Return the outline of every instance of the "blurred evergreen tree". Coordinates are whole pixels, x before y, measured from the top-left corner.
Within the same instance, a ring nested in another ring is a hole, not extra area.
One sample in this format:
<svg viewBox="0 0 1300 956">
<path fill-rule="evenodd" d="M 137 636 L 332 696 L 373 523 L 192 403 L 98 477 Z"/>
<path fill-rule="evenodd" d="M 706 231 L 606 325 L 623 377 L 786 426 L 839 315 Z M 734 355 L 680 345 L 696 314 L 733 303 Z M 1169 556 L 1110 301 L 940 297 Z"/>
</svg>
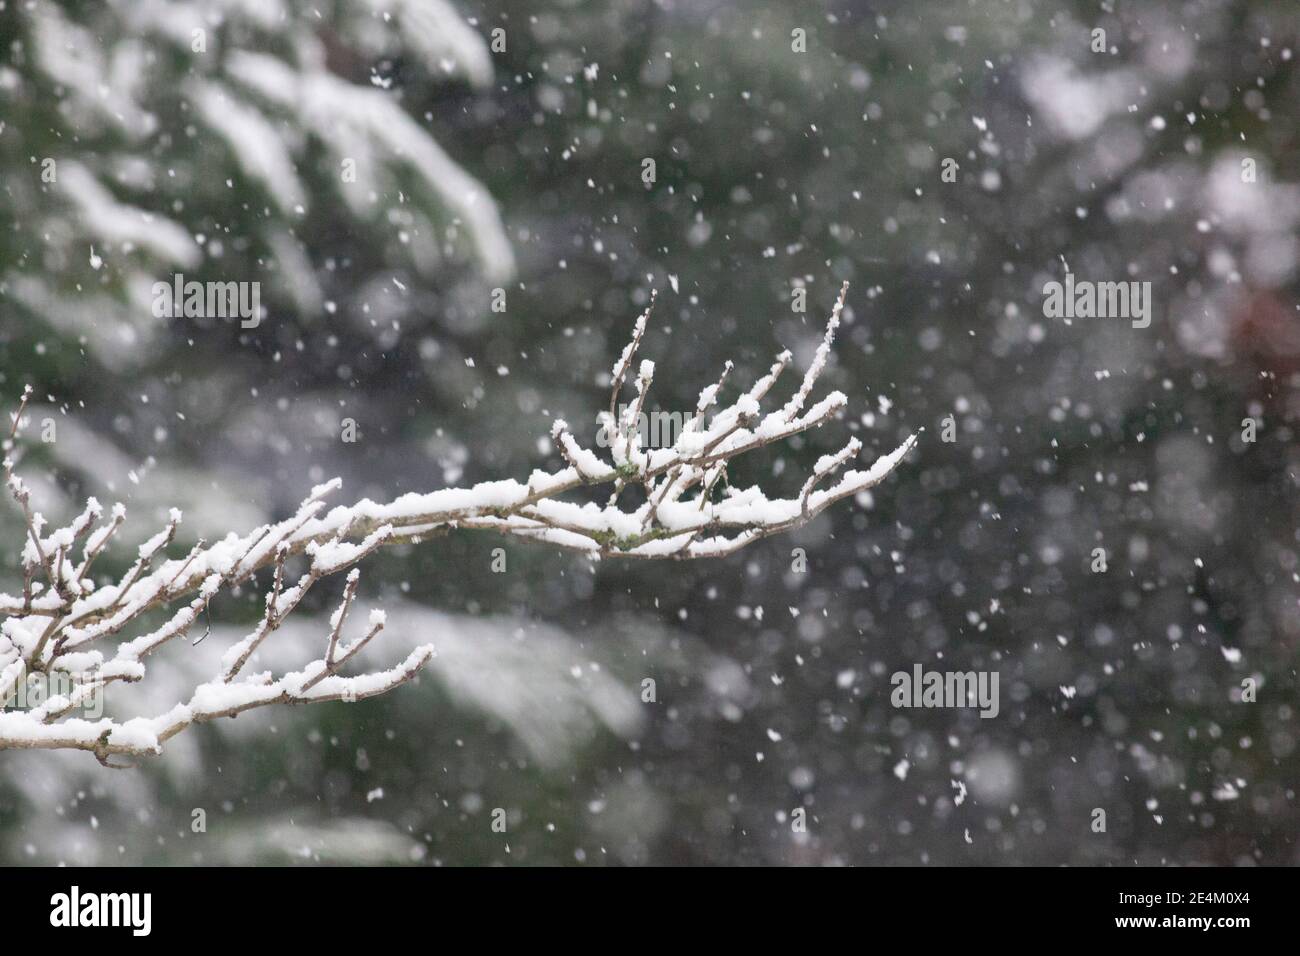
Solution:
<svg viewBox="0 0 1300 956">
<path fill-rule="evenodd" d="M 485 41 L 443 0 L 372 2 L 54 2 L 38 0 L 0 6 L 0 46 L 7 56 L 0 83 L 0 300 L 6 389 L 34 380 L 67 418 L 68 438 L 50 446 L 56 462 L 92 492 L 110 495 L 132 469 L 142 481 L 134 500 L 191 507 L 190 535 L 216 531 L 230 519 L 203 507 L 215 497 L 240 516 L 282 506 L 310 483 L 301 469 L 265 475 L 266 443 L 287 455 L 286 440 L 337 447 L 341 417 L 335 390 L 405 336 L 456 320 L 457 308 L 473 309 L 513 273 L 513 257 L 490 195 L 438 145 L 404 95 L 405 85 L 489 84 L 493 71 Z M 265 316 L 254 329 L 219 317 L 157 318 L 152 288 L 178 274 L 194 281 L 259 282 Z M 92 433 L 118 447 L 86 456 Z M 251 490 L 236 473 L 241 463 L 256 482 Z"/>
</svg>

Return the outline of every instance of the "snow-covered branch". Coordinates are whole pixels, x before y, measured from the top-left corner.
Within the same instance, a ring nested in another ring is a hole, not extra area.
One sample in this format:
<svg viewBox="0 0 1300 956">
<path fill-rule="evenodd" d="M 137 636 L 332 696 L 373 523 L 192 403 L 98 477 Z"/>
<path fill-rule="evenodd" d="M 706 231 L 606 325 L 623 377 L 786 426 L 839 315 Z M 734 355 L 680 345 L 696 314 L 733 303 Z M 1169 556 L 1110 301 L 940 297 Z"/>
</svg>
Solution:
<svg viewBox="0 0 1300 956">
<path fill-rule="evenodd" d="M 175 509 L 160 532 L 140 546 L 128 571 L 116 582 L 98 584 L 88 575 L 93 561 L 105 552 L 126 518 L 120 503 L 107 516 L 94 498 L 68 526 L 49 531 L 14 468 L 13 454 L 30 388 L 25 393 L 4 446 L 4 481 L 27 526 L 21 552 L 22 594 L 0 596 L 0 748 L 82 749 L 106 763 L 158 753 L 168 739 L 194 724 L 272 704 L 361 699 L 382 693 L 414 678 L 435 649 L 425 644 L 388 670 L 348 677 L 339 672 L 383 630 L 384 616 L 375 611 L 354 639 L 344 637 L 359 578 L 357 564 L 378 548 L 468 527 L 529 539 L 601 558 L 700 558 L 725 556 L 756 540 L 803 525 L 835 502 L 874 487 L 896 468 L 917 439 L 915 435 L 865 469 L 848 469 L 826 487 L 817 489 L 858 457 L 862 444 L 853 438 L 839 452 L 820 458 L 795 498 L 769 498 L 759 487 L 737 488 L 724 483 L 728 463 L 746 453 L 822 425 L 844 409 L 846 396 L 834 391 L 805 409 L 828 358 L 848 290 L 845 282 L 816 355 L 792 399 L 764 415 L 759 405 L 792 360 L 784 351 L 765 375 L 724 408 L 718 402 L 732 367 L 728 362 L 717 383 L 701 391 L 694 415 L 671 448 L 642 449 L 636 423 L 655 375 L 653 362 L 641 361 L 633 381 L 636 401 L 619 417 L 618 402 L 645 331 L 651 309 L 639 317 L 631 340 L 614 367 L 607 427 L 609 461 L 581 446 L 564 421 L 556 421 L 550 434 L 567 466 L 553 472 L 537 470 L 525 481 L 489 481 L 466 488 L 407 494 L 383 505 L 369 500 L 325 510 L 325 498 L 341 485 L 337 479 L 315 487 L 291 518 L 209 544 L 201 541 L 181 557 L 164 557 L 183 518 Z M 175 638 L 186 639 L 216 593 L 254 581 L 261 571 L 266 584 L 265 611 L 256 626 L 224 654 L 218 674 L 195 689 L 189 700 L 153 717 L 86 719 L 69 715 L 115 682 L 143 680 L 148 656 Z M 340 603 L 321 638 L 322 655 L 295 672 L 245 674 L 243 669 L 312 588 L 346 571 Z M 60 689 L 34 708 L 17 709 L 9 705 L 19 685 L 34 675 L 59 678 Z M 605 505 L 561 498 L 588 485 L 612 486 Z M 109 640 L 171 607 L 162 623 L 129 639 Z M 293 584 L 289 567 L 305 568 Z"/>
</svg>

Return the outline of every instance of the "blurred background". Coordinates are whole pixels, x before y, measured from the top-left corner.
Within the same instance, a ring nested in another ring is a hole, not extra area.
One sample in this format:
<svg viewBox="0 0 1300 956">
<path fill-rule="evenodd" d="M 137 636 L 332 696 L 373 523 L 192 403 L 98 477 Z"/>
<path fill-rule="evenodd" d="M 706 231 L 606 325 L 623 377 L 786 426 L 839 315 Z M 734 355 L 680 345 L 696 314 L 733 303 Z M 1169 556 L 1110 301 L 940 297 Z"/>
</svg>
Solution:
<svg viewBox="0 0 1300 956">
<path fill-rule="evenodd" d="M 745 462 L 730 479 L 793 493 L 815 460 L 857 434 L 866 463 L 921 427 L 923 441 L 889 482 L 800 529 L 715 562 L 619 564 L 469 533 L 379 554 L 362 570 L 364 600 L 391 613 L 370 661 L 386 663 L 431 640 L 439 655 L 419 682 L 373 701 L 265 711 L 189 730 L 139 770 L 107 771 L 86 754 L 0 752 L 0 861 L 12 863 L 813 864 L 1298 864 L 1299 448 L 1300 5 L 1269 0 L 884 2 L 241 0 L 22 3 L 0 5 L 0 391 L 11 406 L 27 382 L 38 394 L 20 468 L 46 515 L 67 520 L 89 495 L 128 505 L 127 546 L 153 534 L 172 505 L 186 513 L 175 548 L 287 516 L 315 482 L 341 475 L 343 500 L 382 499 L 561 465 L 546 435 L 561 416 L 592 446 L 611 366 L 653 288 L 660 298 L 641 354 L 658 362 L 651 409 L 684 412 L 731 358 L 733 390 L 765 371 L 782 346 L 806 365 L 842 279 L 852 282 L 841 338 L 822 385 L 850 395 L 845 420 Z M 159 655 L 145 684 L 109 698 L 109 709 L 168 706 L 259 616 L 261 594 L 248 589 L 213 602 L 211 637 Z M 153 317 L 150 288 L 178 272 L 197 280 L 261 281 L 263 323 Z M 915 666 L 1000 673 L 1001 711 L 892 709 L 889 675 Z M 1151 282 L 1152 322 L 1044 317 L 1042 287 L 1068 271 L 1083 279 Z M 323 589 L 263 654 L 263 667 L 293 667 L 319 652 L 336 589 Z M 0 591 L 21 589 L 15 545 L 0 564 Z M 0 532 L 17 543 L 22 527 L 8 508 Z M 133 547 L 96 566 L 122 573 Z"/>
</svg>

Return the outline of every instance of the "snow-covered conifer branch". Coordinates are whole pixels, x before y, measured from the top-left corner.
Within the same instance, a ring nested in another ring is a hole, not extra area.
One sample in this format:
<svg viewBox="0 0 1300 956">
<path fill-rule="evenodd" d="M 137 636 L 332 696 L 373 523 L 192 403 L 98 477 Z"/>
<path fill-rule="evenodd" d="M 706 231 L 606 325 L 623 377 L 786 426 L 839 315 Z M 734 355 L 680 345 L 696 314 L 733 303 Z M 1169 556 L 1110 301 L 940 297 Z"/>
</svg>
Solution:
<svg viewBox="0 0 1300 956">
<path fill-rule="evenodd" d="M 818 350 L 794 396 L 779 409 L 762 414 L 760 404 L 792 360 L 789 351 L 779 354 L 769 372 L 728 405 L 718 407 L 732 367 L 728 361 L 717 383 L 701 391 L 694 414 L 672 447 L 642 449 L 635 426 L 654 378 L 654 363 L 641 361 L 634 382 L 636 402 L 620 417 L 617 403 L 645 331 L 651 309 L 639 316 L 630 342 L 613 369 L 608 429 L 610 460 L 582 447 L 563 421 L 556 421 L 550 434 L 566 466 L 555 471 L 535 471 L 526 482 L 494 480 L 466 488 L 407 494 L 383 505 L 369 500 L 325 511 L 324 498 L 341 486 L 337 479 L 315 487 L 291 518 L 211 543 L 199 542 L 182 557 L 164 557 L 183 518 L 175 509 L 160 532 L 140 546 L 129 568 L 117 582 L 95 582 L 88 573 L 125 521 L 125 508 L 116 504 L 107 520 L 94 498 L 71 524 L 48 532 L 14 466 L 15 443 L 31 388 L 27 388 L 4 445 L 5 484 L 26 526 L 19 556 L 24 588 L 20 596 L 0 593 L 0 748 L 85 749 L 107 765 L 158 753 L 168 739 L 192 725 L 271 704 L 363 699 L 413 679 L 435 649 L 425 644 L 390 669 L 348 677 L 339 672 L 384 629 L 384 616 L 377 611 L 350 643 L 345 634 L 360 575 L 356 565 L 384 544 L 414 542 L 459 528 L 488 530 L 605 558 L 700 558 L 725 556 L 759 539 L 800 526 L 836 502 L 872 488 L 893 471 L 916 442 L 916 434 L 866 468 L 846 470 L 828 487 L 817 489 L 857 458 L 862 446 L 857 439 L 818 460 L 796 498 L 770 498 L 759 488 L 721 487 L 728 464 L 739 456 L 821 425 L 838 415 L 848 400 L 836 391 L 805 408 L 828 359 L 848 290 L 845 282 Z M 218 592 L 254 581 L 260 572 L 267 587 L 264 614 L 251 632 L 224 652 L 218 674 L 196 687 L 188 700 L 154 716 L 81 718 L 70 714 L 115 683 L 143 680 L 148 656 L 178 637 L 184 640 Z M 322 656 L 287 674 L 244 674 L 244 668 L 313 587 L 347 571 L 340 602 L 322 635 Z M 16 689 L 35 674 L 59 678 L 63 689 L 29 710 L 10 706 Z M 607 503 L 567 501 L 560 497 L 588 485 L 613 485 Z M 139 635 L 110 644 L 110 639 L 173 605 L 169 617 Z M 287 578 L 290 565 L 306 567 L 293 585 Z M 626 493 L 639 500 L 620 504 Z"/>
</svg>

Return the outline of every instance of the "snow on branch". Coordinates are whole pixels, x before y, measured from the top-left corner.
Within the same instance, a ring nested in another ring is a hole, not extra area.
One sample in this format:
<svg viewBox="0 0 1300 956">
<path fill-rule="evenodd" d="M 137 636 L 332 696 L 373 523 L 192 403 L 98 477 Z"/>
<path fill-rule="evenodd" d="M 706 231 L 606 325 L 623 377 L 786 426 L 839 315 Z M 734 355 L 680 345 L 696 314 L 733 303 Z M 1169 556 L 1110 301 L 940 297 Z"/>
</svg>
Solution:
<svg viewBox="0 0 1300 956">
<path fill-rule="evenodd" d="M 655 375 L 653 362 L 641 361 L 634 380 L 636 402 L 620 417 L 617 406 L 654 304 L 637 319 L 631 340 L 614 367 L 607 427 L 609 461 L 581 446 L 563 421 L 556 421 L 550 434 L 567 466 L 554 472 L 536 471 L 525 481 L 489 481 L 468 488 L 406 494 L 384 505 L 368 500 L 326 511 L 324 499 L 341 486 L 337 479 L 315 487 L 291 518 L 211 543 L 201 541 L 182 556 L 165 556 L 183 516 L 174 508 L 166 525 L 139 548 L 127 572 L 114 583 L 96 584 L 88 572 L 126 520 L 122 504 L 107 516 L 93 497 L 71 525 L 48 531 L 15 467 L 13 458 L 31 388 L 25 391 L 3 447 L 5 484 L 26 525 L 18 558 L 24 582 L 21 595 L 0 594 L 0 748 L 84 749 L 110 767 L 160 752 L 164 742 L 192 725 L 272 704 L 364 699 L 412 680 L 435 651 L 425 644 L 387 670 L 345 677 L 343 668 L 384 629 L 383 612 L 372 612 L 363 629 L 348 624 L 359 581 L 358 563 L 380 547 L 465 528 L 493 531 L 603 558 L 712 558 L 728 555 L 759 539 L 801 526 L 834 503 L 877 485 L 901 463 L 917 435 L 865 468 L 851 468 L 863 448 L 857 439 L 818 460 L 796 498 L 769 498 L 759 487 L 719 489 L 734 458 L 826 423 L 846 406 L 845 395 L 834 391 L 804 409 L 827 362 L 849 286 L 845 283 L 811 365 L 792 398 L 777 410 L 761 413 L 760 403 L 792 361 L 788 350 L 777 357 L 769 372 L 727 406 L 718 406 L 732 366 L 728 361 L 717 383 L 702 390 L 694 414 L 672 447 L 642 450 L 635 424 Z M 266 589 L 263 616 L 248 634 L 225 651 L 218 674 L 194 688 L 189 700 L 155 716 L 86 719 L 72 714 L 114 683 L 144 680 L 149 656 L 178 637 L 185 641 L 217 592 L 253 582 L 261 574 Z M 289 674 L 245 673 L 245 667 L 310 590 L 346 571 L 341 599 L 321 638 L 321 656 Z M 14 708 L 15 691 L 35 674 L 58 679 L 58 689 L 33 708 Z M 607 503 L 578 503 L 561 496 L 589 485 L 612 485 Z M 123 633 L 155 611 L 163 622 L 130 638 Z M 640 489 L 633 503 L 621 504 L 627 489 Z M 289 567 L 306 567 L 292 582 Z"/>
</svg>

